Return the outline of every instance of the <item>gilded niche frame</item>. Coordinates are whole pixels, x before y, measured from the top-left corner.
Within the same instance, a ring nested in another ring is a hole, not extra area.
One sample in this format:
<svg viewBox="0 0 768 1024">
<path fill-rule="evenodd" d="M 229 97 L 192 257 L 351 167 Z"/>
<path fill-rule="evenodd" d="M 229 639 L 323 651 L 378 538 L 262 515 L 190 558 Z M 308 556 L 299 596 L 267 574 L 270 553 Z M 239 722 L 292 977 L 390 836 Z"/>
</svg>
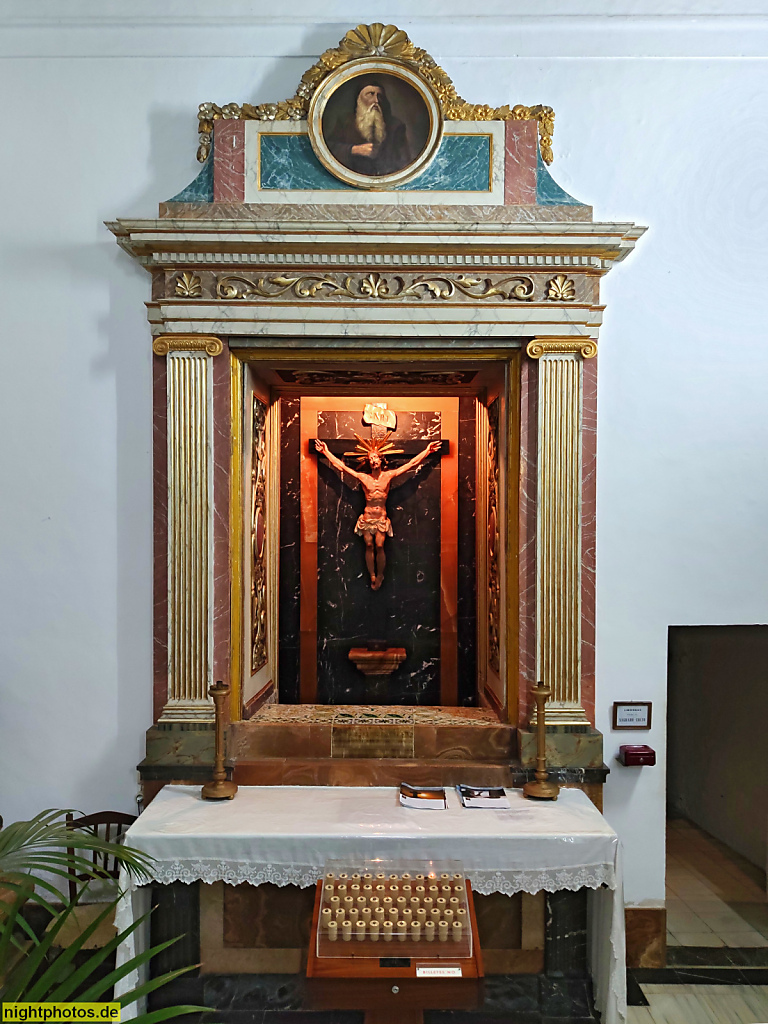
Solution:
<svg viewBox="0 0 768 1024">
<path fill-rule="evenodd" d="M 244 566 L 250 550 L 250 530 L 244 538 L 244 501 L 250 511 L 250 502 L 242 471 L 246 448 L 244 424 L 249 414 L 244 408 L 244 381 L 248 368 L 257 373 L 261 370 L 279 371 L 305 365 L 309 374 L 328 364 L 370 372 L 386 370 L 388 365 L 403 366 L 403 351 L 383 344 L 368 349 L 346 345 L 334 348 L 299 345 L 289 352 L 283 347 L 239 347 L 234 340 L 229 352 L 232 437 L 230 455 L 230 638 L 231 722 L 249 718 L 265 701 L 280 703 L 279 665 L 272 663 L 272 681 L 260 689 L 250 701 L 243 701 L 244 679 L 252 636 L 246 613 L 250 603 L 250 593 L 244 594 Z M 519 694 L 526 681 L 520 676 L 519 655 L 520 611 L 520 561 L 519 480 L 521 395 L 520 382 L 522 353 L 517 344 L 496 348 L 480 346 L 446 356 L 445 351 L 423 351 L 413 360 L 429 374 L 430 364 L 450 362 L 457 375 L 469 365 L 497 366 L 504 373 L 499 392 L 505 399 L 499 411 L 499 454 L 504 453 L 507 470 L 496 497 L 505 513 L 498 518 L 499 542 L 506 554 L 499 568 L 500 605 L 505 643 L 498 653 L 504 689 L 497 695 L 489 688 L 481 664 L 488 654 L 487 598 L 479 599 L 485 585 L 478 576 L 478 633 L 478 690 L 504 721 L 523 726 L 519 714 Z M 345 384 L 333 389 L 329 381 L 287 380 L 279 374 L 284 383 L 278 387 L 270 410 L 279 408 L 281 394 L 295 394 L 297 388 L 323 388 L 323 393 L 348 394 Z M 267 517 L 269 536 L 276 539 L 279 529 L 279 473 L 267 473 Z M 269 648 L 273 658 L 279 647 L 277 602 L 270 605 Z M 280 447 L 278 431 L 272 430 L 269 459 L 279 459 Z M 425 381 L 425 395 L 432 393 L 431 388 L 463 384 L 459 381 Z M 477 546 L 478 569 L 486 561 L 487 543 L 483 536 Z M 377 390 L 400 389 L 396 381 L 376 383 Z M 369 389 L 370 383 L 354 382 L 350 390 Z M 477 480 L 477 499 L 486 485 Z"/>
<path fill-rule="evenodd" d="M 364 57 L 342 65 L 326 77 L 313 94 L 308 113 L 308 135 L 315 154 L 326 170 L 345 183 L 363 189 L 390 189 L 411 180 L 424 172 L 437 154 L 443 134 L 443 117 L 438 97 L 427 82 L 405 64 L 398 60 Z M 381 98 L 381 118 L 386 134 L 378 144 L 361 136 L 355 122 L 360 96 L 367 88 L 377 89 Z M 366 144 L 372 146 L 371 154 L 355 155 Z"/>
</svg>

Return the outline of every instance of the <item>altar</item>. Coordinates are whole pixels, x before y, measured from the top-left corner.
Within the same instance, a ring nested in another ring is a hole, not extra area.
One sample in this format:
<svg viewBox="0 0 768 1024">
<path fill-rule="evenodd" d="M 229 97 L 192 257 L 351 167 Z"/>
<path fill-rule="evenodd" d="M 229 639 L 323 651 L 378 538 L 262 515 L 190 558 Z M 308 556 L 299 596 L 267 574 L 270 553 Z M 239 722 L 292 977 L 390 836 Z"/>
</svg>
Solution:
<svg viewBox="0 0 768 1024">
<path fill-rule="evenodd" d="M 246 829 L 247 807 L 313 797 L 334 814 L 364 786 L 373 812 L 359 838 L 400 834 L 384 795 L 395 785 L 521 787 L 534 777 L 538 716 L 531 693 L 541 679 L 552 693 L 542 713 L 549 773 L 564 789 L 557 806 L 513 804 L 536 836 L 536 819 L 573 843 L 546 838 L 548 851 L 576 850 L 580 824 L 565 813 L 591 800 L 600 841 L 602 789 L 609 771 L 596 721 L 595 636 L 597 376 L 603 277 L 631 253 L 645 228 L 596 220 L 591 206 L 568 194 L 553 177 L 555 111 L 546 106 L 465 101 L 438 62 L 393 24 L 355 26 L 303 73 L 292 98 L 274 103 L 206 102 L 198 110 L 200 174 L 149 217 L 109 223 L 120 247 L 151 274 L 154 497 L 153 710 L 139 772 L 145 811 L 133 835 L 160 849 L 162 831 L 141 833 L 170 800 L 187 800 L 191 834 L 217 814 L 227 829 L 203 831 L 219 865 L 237 861 L 238 835 L 270 837 L 269 814 Z M 489 952 L 489 973 L 543 976 L 545 900 L 523 895 L 551 890 L 542 880 L 525 884 L 532 859 L 511 868 L 517 837 L 503 830 L 479 844 L 495 856 L 474 862 L 465 828 L 481 822 L 449 808 L 435 836 L 418 826 L 414 846 L 465 845 Z M 313 855 L 292 884 L 277 846 L 263 863 L 281 865 L 275 879 L 247 890 L 215 880 L 180 932 L 207 916 L 228 928 L 228 943 L 207 951 L 207 963 L 260 976 L 277 963 L 263 935 L 255 942 L 250 922 L 306 920 L 305 875 L 323 865 Z M 213 683 L 229 684 L 222 725 L 228 774 L 242 792 L 230 809 L 201 808 L 184 788 L 208 781 L 214 756 Z M 603 965 L 622 956 L 617 930 L 599 928 L 603 950 L 592 968 L 607 1013 L 620 1017 L 621 994 L 610 996 Z M 280 968 L 299 976 L 307 935 L 285 924 Z M 615 850 L 609 877 L 590 885 L 593 912 L 620 885 Z M 637 940 L 653 947 L 665 930 L 662 912 Z M 322 849 L 351 839 L 330 829 Z M 181 849 L 169 821 L 168 842 Z"/>
<path fill-rule="evenodd" d="M 510 810 L 462 809 L 455 793 L 448 793 L 448 809 L 440 813 L 400 807 L 395 787 L 242 787 L 233 801 L 203 802 L 197 787 L 166 787 L 128 832 L 127 842 L 155 858 L 151 876 L 160 884 L 211 885 L 215 882 L 312 886 L 323 876 L 327 863 L 341 856 L 350 861 L 390 860 L 427 861 L 449 857 L 459 861 L 477 893 L 589 891 L 588 962 L 594 985 L 595 1002 L 605 1024 L 618 1024 L 626 1017 L 623 899 L 619 839 L 583 793 L 565 790 L 556 803 L 527 801 L 518 790 L 509 790 Z M 115 922 L 124 929 L 149 908 L 151 886 L 134 887 L 124 874 L 120 886 L 126 890 Z M 118 965 L 134 950 L 133 934 L 118 953 Z M 134 988 L 139 978 L 128 976 L 122 981 L 122 992 Z"/>
</svg>

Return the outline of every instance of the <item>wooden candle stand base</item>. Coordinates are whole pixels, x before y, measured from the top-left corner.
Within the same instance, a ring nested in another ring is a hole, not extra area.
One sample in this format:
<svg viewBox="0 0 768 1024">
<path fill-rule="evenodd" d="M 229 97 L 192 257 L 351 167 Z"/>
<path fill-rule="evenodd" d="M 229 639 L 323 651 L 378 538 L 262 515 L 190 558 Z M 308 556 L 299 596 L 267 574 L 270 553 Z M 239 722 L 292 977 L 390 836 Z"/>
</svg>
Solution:
<svg viewBox="0 0 768 1024">
<path fill-rule="evenodd" d="M 451 942 L 380 942 L 380 956 L 355 955 L 356 939 L 346 943 L 338 939 L 339 955 L 318 957 L 318 936 L 323 882 L 318 881 L 307 965 L 307 994 L 313 1010 L 356 1009 L 365 1011 L 365 1024 L 422 1024 L 424 1009 L 475 1009 L 481 1005 L 484 972 L 471 886 L 466 880 L 466 897 L 472 935 L 471 956 L 451 956 Z M 433 970 L 443 968 L 457 970 L 461 973 L 451 977 L 420 977 L 425 968 Z"/>
</svg>

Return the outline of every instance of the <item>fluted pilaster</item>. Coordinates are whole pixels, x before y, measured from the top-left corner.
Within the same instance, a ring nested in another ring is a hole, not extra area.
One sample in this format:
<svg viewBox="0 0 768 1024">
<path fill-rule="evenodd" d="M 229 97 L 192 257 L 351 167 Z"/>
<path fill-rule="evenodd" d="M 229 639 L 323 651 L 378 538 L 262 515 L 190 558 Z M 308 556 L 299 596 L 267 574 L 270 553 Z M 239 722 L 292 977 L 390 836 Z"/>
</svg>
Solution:
<svg viewBox="0 0 768 1024">
<path fill-rule="evenodd" d="M 552 697 L 546 708 L 547 725 L 586 725 L 588 720 L 581 701 L 581 447 L 582 362 L 597 353 L 594 342 L 536 339 L 527 346 L 528 355 L 538 360 L 537 553 L 537 677 L 552 687 Z"/>
<path fill-rule="evenodd" d="M 212 622 L 212 503 L 211 499 L 212 359 L 205 347 L 205 338 L 192 350 L 192 345 L 167 344 L 160 338 L 153 345 L 156 354 L 167 356 L 168 565 L 168 692 L 160 721 L 213 721 L 213 704 L 208 695 L 211 682 Z"/>
</svg>

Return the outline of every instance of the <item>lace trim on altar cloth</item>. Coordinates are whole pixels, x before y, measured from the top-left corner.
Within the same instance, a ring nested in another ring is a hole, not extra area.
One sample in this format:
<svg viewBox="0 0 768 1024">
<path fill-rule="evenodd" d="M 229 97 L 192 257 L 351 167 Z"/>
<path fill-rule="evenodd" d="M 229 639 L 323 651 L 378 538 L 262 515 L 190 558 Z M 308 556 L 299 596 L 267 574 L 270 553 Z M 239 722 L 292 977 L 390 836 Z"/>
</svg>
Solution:
<svg viewBox="0 0 768 1024">
<path fill-rule="evenodd" d="M 247 883 L 254 885 L 270 883 L 280 886 L 292 884 L 304 888 L 313 886 L 322 875 L 322 869 L 312 865 L 254 865 L 240 862 L 218 861 L 169 861 L 153 865 L 153 880 L 160 884 L 177 882 L 192 883 L 196 881 L 211 883 L 222 881 L 232 885 Z M 572 868 L 556 868 L 496 871 L 471 870 L 466 873 L 475 891 L 482 894 L 500 892 L 509 895 L 519 892 L 535 893 L 542 890 L 553 892 L 561 890 L 596 889 L 602 887 L 615 888 L 615 873 L 613 865 L 603 863 Z"/>
</svg>

